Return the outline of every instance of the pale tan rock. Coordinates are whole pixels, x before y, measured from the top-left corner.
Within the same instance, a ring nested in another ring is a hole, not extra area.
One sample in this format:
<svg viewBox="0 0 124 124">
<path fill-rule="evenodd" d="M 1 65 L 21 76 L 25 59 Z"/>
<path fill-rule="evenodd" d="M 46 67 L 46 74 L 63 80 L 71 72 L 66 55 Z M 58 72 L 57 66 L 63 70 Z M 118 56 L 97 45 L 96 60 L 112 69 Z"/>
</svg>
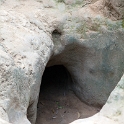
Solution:
<svg viewBox="0 0 124 124">
<path fill-rule="evenodd" d="M 104 105 L 111 92 L 115 87 L 120 79 L 124 71 L 124 58 L 123 54 L 124 48 L 124 31 L 121 21 L 112 21 L 111 19 L 104 17 L 104 11 L 97 11 L 102 7 L 97 8 L 101 1 L 94 1 L 92 5 L 87 4 L 82 7 L 83 3 L 77 4 L 75 6 L 71 4 L 67 4 L 63 2 L 30 0 L 22 0 L 18 1 L 14 0 L 3 0 L 0 4 L 0 113 L 1 123 L 6 124 L 10 123 L 15 124 L 34 124 L 36 119 L 38 97 L 40 88 L 41 80 L 45 67 L 59 64 L 63 64 L 68 70 L 73 77 L 73 90 L 81 100 L 94 105 Z M 105 120 L 106 124 L 113 121 L 114 118 L 110 120 L 104 116 L 108 104 L 106 104 L 100 112 L 104 115 L 96 115 L 87 120 L 78 120 L 84 122 L 91 123 L 95 121 L 94 119 L 98 119 L 99 124 L 103 124 L 101 120 Z M 119 124 L 123 123 L 122 116 L 117 117 Z M 122 114 L 123 112 L 123 107 L 121 103 L 117 103 L 121 106 Z M 114 113 L 112 107 L 109 114 Z M 114 100 L 112 106 L 114 106 L 116 102 Z M 77 121 L 73 123 L 79 123 Z M 101 118 L 100 120 L 97 116 Z"/>
<path fill-rule="evenodd" d="M 9 123 L 1 119 L 0 120 L 0 124 L 12 124 L 10 123 Z"/>
<path fill-rule="evenodd" d="M 124 75 L 123 75 L 117 86 L 115 88 L 110 95 L 106 103 L 98 114 L 96 114 L 96 115 L 86 119 L 80 119 L 71 123 L 72 124 L 123 124 L 124 122 L 123 120 L 124 116 L 124 98 L 123 100 L 124 96 Z"/>
</svg>

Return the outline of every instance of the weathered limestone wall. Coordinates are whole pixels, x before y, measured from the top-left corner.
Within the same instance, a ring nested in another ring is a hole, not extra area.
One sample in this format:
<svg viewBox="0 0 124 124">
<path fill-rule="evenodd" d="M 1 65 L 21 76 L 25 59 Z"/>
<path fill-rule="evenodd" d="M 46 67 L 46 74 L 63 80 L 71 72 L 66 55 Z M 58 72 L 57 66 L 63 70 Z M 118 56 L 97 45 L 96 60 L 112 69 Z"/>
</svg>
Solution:
<svg viewBox="0 0 124 124">
<path fill-rule="evenodd" d="M 41 30 L 36 26 L 27 18 L 22 14 L 11 11 L 11 12 L 4 10 L 0 10 L 0 65 L 0 116 L 2 119 L 12 123 L 13 124 L 30 124 L 26 116 L 27 114 L 31 122 L 35 124 L 36 115 L 37 103 L 38 99 L 41 80 L 42 74 L 52 52 L 53 46 L 51 38 L 42 30 Z"/>
<path fill-rule="evenodd" d="M 104 7 L 105 11 L 105 15 L 109 16 L 110 17 L 115 17 L 117 19 L 123 19 L 124 17 L 124 0 L 104 0 L 105 2 L 105 9 Z"/>
<path fill-rule="evenodd" d="M 124 71 L 124 58 L 123 54 L 124 50 L 124 24 L 123 20 L 113 21 L 103 16 L 105 15 L 104 11 L 97 11 L 101 8 L 96 6 L 101 5 L 101 0 L 92 2 L 95 4 L 92 4 L 86 1 L 72 1 L 68 0 L 60 1 L 37 0 L 37 1 L 32 0 L 28 1 L 2 0 L 4 1 L 0 1 L 0 119 L 0 123 L 3 124 L 11 123 L 14 124 L 34 124 L 35 122 L 37 110 L 37 104 L 40 86 L 42 75 L 47 64 L 49 66 L 59 64 L 63 64 L 67 68 L 70 73 L 73 80 L 73 89 L 79 98 L 89 104 L 98 105 L 104 105 L 110 93 L 114 88 L 121 77 Z M 123 17 L 123 7 L 122 5 L 122 9 L 117 10 L 122 14 L 120 17 Z M 111 5 L 113 1 L 110 1 Z M 117 19 L 116 16 L 112 16 Z M 121 1 L 123 4 L 123 0 Z"/>
<path fill-rule="evenodd" d="M 123 52 L 124 50 L 122 46 L 124 45 L 123 41 L 124 37 L 124 33 L 121 34 L 120 31 L 115 33 L 111 32 L 105 33 L 95 36 L 95 38 L 91 38 L 80 41 L 72 36 L 68 36 L 64 39 L 62 40 L 67 41 L 66 44 L 67 44 L 62 52 L 54 57 L 50 60 L 49 64 L 53 65 L 56 64 L 63 64 L 69 71 L 72 76 L 73 82 L 73 88 L 78 97 L 82 100 L 90 104 L 96 105 L 100 105 L 100 106 L 104 105 L 109 95 L 116 85 L 117 83 L 120 79 L 123 73 L 124 69 L 124 59 Z"/>
<path fill-rule="evenodd" d="M 93 116 L 89 118 L 85 119 L 80 119 L 71 123 L 72 124 L 95 124 L 93 123 L 98 124 L 122 124 L 124 123 L 123 119 L 124 113 L 124 75 L 123 75 L 117 86 L 115 88 L 110 95 L 106 103 L 103 107 L 100 112 Z"/>
</svg>

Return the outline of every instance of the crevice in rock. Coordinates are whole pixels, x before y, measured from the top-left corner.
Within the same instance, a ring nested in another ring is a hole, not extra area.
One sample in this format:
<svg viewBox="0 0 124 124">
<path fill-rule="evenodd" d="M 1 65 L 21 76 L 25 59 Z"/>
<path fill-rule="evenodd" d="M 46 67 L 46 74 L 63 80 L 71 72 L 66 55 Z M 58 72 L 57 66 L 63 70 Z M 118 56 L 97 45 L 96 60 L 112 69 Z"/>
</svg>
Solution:
<svg viewBox="0 0 124 124">
<path fill-rule="evenodd" d="M 61 35 L 62 33 L 56 29 L 52 32 L 52 35 Z"/>
<path fill-rule="evenodd" d="M 60 45 L 61 37 L 62 33 L 58 30 L 56 28 L 52 33 L 52 37 L 55 47 L 57 44 L 57 47 L 59 43 Z"/>
</svg>

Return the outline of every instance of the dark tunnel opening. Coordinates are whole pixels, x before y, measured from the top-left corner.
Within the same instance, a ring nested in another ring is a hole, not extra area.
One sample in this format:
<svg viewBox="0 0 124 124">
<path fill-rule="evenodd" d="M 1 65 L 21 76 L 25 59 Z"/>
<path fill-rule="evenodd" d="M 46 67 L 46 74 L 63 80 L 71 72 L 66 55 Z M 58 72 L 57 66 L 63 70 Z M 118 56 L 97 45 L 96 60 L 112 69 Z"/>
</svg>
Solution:
<svg viewBox="0 0 124 124">
<path fill-rule="evenodd" d="M 98 112 L 98 109 L 89 106 L 79 100 L 73 92 L 72 88 L 72 84 L 73 85 L 71 76 L 68 70 L 62 65 L 53 65 L 55 66 L 47 67 L 46 68 L 42 77 L 42 79 L 40 91 L 38 104 L 37 119 L 36 124 L 66 124 L 70 123 L 75 120 L 79 118 L 83 118 L 91 116 Z"/>
<path fill-rule="evenodd" d="M 56 88 L 60 90 L 63 90 L 63 92 L 67 92 L 67 91 L 69 88 L 69 84 L 72 82 L 71 77 L 67 69 L 62 65 L 53 65 L 55 66 L 48 67 L 46 68 L 42 77 L 41 90 L 42 91 L 43 91 L 47 88 Z"/>
</svg>

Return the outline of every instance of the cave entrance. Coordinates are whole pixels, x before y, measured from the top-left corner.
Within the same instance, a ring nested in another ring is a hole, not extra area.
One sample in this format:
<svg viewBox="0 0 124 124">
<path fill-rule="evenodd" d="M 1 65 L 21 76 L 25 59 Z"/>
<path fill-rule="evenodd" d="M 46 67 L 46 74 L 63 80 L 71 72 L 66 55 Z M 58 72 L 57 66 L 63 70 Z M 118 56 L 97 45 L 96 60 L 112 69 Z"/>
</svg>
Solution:
<svg viewBox="0 0 124 124">
<path fill-rule="evenodd" d="M 55 66 L 47 67 L 46 68 L 42 77 L 42 81 L 40 90 L 38 106 L 37 119 L 36 124 L 66 124 L 70 123 L 75 120 L 79 118 L 85 118 L 93 115 L 98 112 L 98 108 L 95 108 L 87 105 L 79 100 L 73 92 L 72 87 L 72 79 L 70 74 L 66 68 L 62 65 L 53 65 Z"/>
<path fill-rule="evenodd" d="M 65 95 L 65 93 L 69 90 L 69 86 L 72 82 L 71 77 L 67 69 L 62 65 L 53 65 L 55 66 L 48 67 L 46 68 L 42 77 L 41 90 L 41 92 L 45 93 L 43 91 L 47 89 L 49 89 L 51 92 L 51 88 L 52 90 L 53 88 L 55 93 L 57 89 L 61 95 Z"/>
</svg>

